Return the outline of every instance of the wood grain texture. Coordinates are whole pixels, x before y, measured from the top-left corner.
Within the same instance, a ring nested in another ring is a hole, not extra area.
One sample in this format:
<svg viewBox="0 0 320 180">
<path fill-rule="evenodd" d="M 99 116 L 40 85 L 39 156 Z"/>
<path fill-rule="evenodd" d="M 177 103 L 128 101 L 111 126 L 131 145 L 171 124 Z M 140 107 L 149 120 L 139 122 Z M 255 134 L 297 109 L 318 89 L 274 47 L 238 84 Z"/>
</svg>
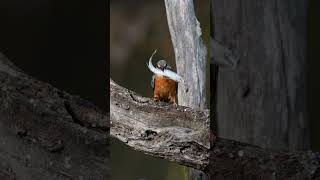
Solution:
<svg viewBox="0 0 320 180">
<path fill-rule="evenodd" d="M 176 65 L 178 74 L 184 78 L 184 83 L 178 83 L 178 103 L 181 105 L 202 110 L 209 106 L 209 97 L 207 97 L 206 88 L 208 85 L 206 74 L 208 62 L 207 55 L 207 50 L 201 37 L 202 33 L 199 22 L 195 14 L 193 0 L 165 0 L 166 11 L 168 24 L 175 55 Z M 202 172 L 195 170 L 191 170 L 189 179 L 198 179 L 200 180 L 207 179 Z"/>
<path fill-rule="evenodd" d="M 207 141 L 209 137 L 209 132 L 202 129 L 208 129 L 209 124 L 208 119 L 209 119 L 208 110 L 204 111 L 196 111 L 189 108 L 180 106 L 175 107 L 167 103 L 156 102 L 149 98 L 142 97 L 133 92 L 122 87 L 110 80 L 111 93 L 111 135 L 137 150 L 155 157 L 159 157 L 168 160 L 203 171 L 213 179 L 237 179 L 241 180 L 254 179 L 261 179 L 265 180 L 274 179 L 315 179 L 320 178 L 320 154 L 315 152 L 307 151 L 287 151 L 273 150 L 231 140 L 220 138 L 211 138 L 211 149 Z"/>
<path fill-rule="evenodd" d="M 137 150 L 156 157 L 160 157 L 183 165 L 193 167 L 199 169 L 203 169 L 208 165 L 209 151 L 210 146 L 209 137 L 209 110 L 199 111 L 186 107 L 180 106 L 176 106 L 163 102 L 156 102 L 149 98 L 142 97 L 133 92 L 126 89 L 118 85 L 110 79 L 110 109 L 111 131 L 111 135 L 116 138 Z"/>
<path fill-rule="evenodd" d="M 206 87 L 207 83 L 206 74 L 206 67 L 208 63 L 207 56 L 207 50 L 201 38 L 202 33 L 201 31 L 200 24 L 195 16 L 193 0 L 165 0 L 167 19 L 174 49 L 177 71 L 178 74 L 183 77 L 185 83 L 178 83 L 178 101 L 179 105 L 200 109 L 208 108 L 208 101 L 206 95 Z"/>
<path fill-rule="evenodd" d="M 149 98 L 142 97 L 133 92 L 118 85 L 110 79 L 111 109 L 111 135 L 137 150 L 155 157 L 159 157 L 168 160 L 203 171 L 213 179 L 240 179 L 238 180 L 257 179 L 269 180 L 274 179 L 320 179 L 320 154 L 316 152 L 306 151 L 285 151 L 268 149 L 248 144 L 226 139 L 215 137 L 215 133 L 206 131 L 209 125 L 209 114 L 208 110 L 202 111 L 197 111 L 186 107 L 180 106 L 176 107 L 164 102 L 156 102 Z M 210 145 L 211 144 L 210 150 L 208 139 L 211 133 Z"/>
<path fill-rule="evenodd" d="M 265 147 L 280 149 L 306 149 L 310 148 L 308 123 L 306 103 L 306 31 L 307 1 L 293 0 L 280 0 L 276 1 L 264 0 L 259 1 L 243 0 L 239 1 L 229 0 L 212 0 L 213 39 L 221 43 L 240 58 L 237 66 L 233 69 L 225 69 L 219 68 L 217 87 L 217 123 L 219 136 Z"/>
<path fill-rule="evenodd" d="M 39 81 L 27 75 L 15 66 L 0 53 L 0 165 L 0 179 L 38 180 L 49 179 L 47 180 L 66 179 L 97 179 L 102 180 L 110 178 L 108 144 L 109 146 L 109 125 L 108 114 L 104 112 L 89 102 L 79 97 L 70 95 L 62 91 L 55 88 L 49 84 Z"/>
</svg>

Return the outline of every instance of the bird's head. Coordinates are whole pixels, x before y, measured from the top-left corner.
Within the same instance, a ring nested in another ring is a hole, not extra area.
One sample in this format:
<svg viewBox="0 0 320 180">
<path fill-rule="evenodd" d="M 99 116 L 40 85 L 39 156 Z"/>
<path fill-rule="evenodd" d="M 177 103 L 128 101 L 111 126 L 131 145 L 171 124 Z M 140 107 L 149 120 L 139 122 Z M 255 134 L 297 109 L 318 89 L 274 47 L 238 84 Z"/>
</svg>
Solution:
<svg viewBox="0 0 320 180">
<path fill-rule="evenodd" d="M 161 69 L 163 72 L 165 68 L 166 69 L 168 65 L 167 64 L 165 60 L 159 60 L 157 63 L 157 68 Z"/>
</svg>

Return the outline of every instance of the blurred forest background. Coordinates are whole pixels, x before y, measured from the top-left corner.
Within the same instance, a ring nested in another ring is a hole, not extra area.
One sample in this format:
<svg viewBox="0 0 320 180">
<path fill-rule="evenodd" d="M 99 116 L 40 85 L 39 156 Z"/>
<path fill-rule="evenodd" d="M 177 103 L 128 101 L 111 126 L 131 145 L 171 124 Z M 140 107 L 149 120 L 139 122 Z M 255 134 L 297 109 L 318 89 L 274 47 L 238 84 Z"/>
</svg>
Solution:
<svg viewBox="0 0 320 180">
<path fill-rule="evenodd" d="M 175 59 L 167 21 L 165 6 L 164 1 L 154 0 L 137 0 L 133 1 L 125 0 L 110 0 L 110 75 L 113 80 L 119 84 L 144 96 L 152 97 L 152 89 L 150 83 L 152 74 L 148 69 L 146 64 L 149 58 L 155 49 L 159 49 L 153 59 L 154 65 L 158 60 L 165 59 L 175 70 Z M 186 179 L 187 168 L 161 159 L 156 159 L 139 152 L 136 152 L 117 141 L 113 139 L 111 149 L 112 179 L 117 180 L 129 179 L 176 180 L 181 180 Z M 209 47 L 210 27 L 210 1 L 194 1 L 196 16 L 201 25 L 204 43 Z"/>
</svg>

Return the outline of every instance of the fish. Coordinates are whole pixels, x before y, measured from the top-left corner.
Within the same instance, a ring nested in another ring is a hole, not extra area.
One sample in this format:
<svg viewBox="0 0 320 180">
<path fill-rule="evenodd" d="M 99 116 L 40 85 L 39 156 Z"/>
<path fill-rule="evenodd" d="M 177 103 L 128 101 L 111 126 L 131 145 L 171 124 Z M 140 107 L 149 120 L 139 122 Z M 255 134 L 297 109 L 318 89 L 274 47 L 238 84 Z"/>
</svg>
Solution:
<svg viewBox="0 0 320 180">
<path fill-rule="evenodd" d="M 152 59 L 154 55 L 157 51 L 157 48 L 153 53 L 149 59 L 149 63 L 148 61 L 147 66 L 148 67 L 150 71 L 157 75 L 161 75 L 165 77 L 175 81 L 179 83 L 183 83 L 184 81 L 182 77 L 175 72 L 168 69 L 161 70 L 161 69 L 154 67 L 152 63 Z"/>
</svg>

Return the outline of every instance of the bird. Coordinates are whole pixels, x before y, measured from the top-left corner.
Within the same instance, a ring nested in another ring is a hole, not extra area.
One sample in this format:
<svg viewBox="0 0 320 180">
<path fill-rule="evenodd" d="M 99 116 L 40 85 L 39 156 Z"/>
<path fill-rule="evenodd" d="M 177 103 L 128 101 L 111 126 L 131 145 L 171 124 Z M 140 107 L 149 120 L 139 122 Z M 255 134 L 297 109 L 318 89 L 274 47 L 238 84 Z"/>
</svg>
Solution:
<svg viewBox="0 0 320 180">
<path fill-rule="evenodd" d="M 177 93 L 178 83 L 183 81 L 182 77 L 177 74 L 177 73 L 173 72 L 171 66 L 167 64 L 168 63 L 164 60 L 159 60 L 156 65 L 156 69 L 152 64 L 152 58 L 155 53 L 156 53 L 156 49 L 150 58 L 149 62 L 147 65 L 150 70 L 154 73 L 151 80 L 151 86 L 153 90 L 153 97 L 155 101 L 162 101 L 171 103 L 175 105 L 177 105 Z"/>
<path fill-rule="evenodd" d="M 173 80 L 162 75 L 154 74 L 152 77 L 151 84 L 153 91 L 153 97 L 155 101 L 160 101 L 169 102 L 175 105 L 177 105 L 177 82 Z M 157 68 L 162 70 L 163 72 L 166 68 L 166 70 L 171 70 L 171 67 L 167 64 L 165 60 L 161 60 L 157 62 Z"/>
</svg>

